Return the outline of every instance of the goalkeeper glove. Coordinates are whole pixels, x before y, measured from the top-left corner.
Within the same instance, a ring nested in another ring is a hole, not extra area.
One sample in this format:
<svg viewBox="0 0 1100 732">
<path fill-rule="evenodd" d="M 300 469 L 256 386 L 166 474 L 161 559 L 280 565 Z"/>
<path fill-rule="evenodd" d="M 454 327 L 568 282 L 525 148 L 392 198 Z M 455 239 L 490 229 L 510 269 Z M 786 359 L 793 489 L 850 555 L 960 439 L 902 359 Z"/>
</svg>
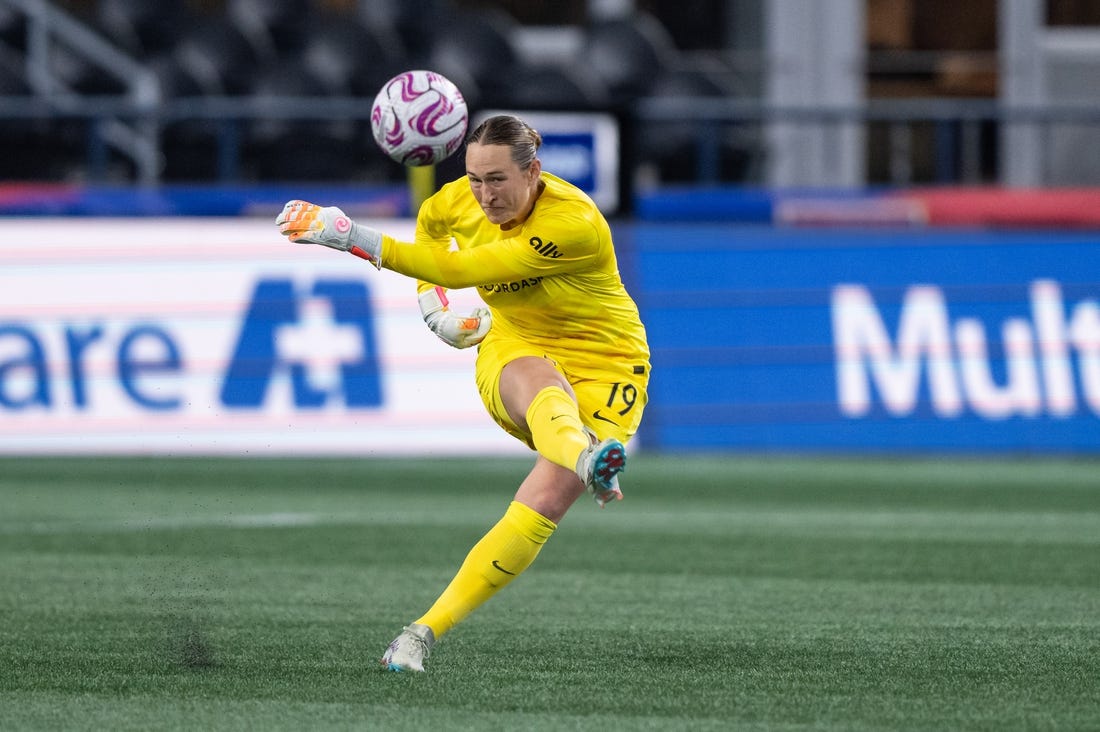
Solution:
<svg viewBox="0 0 1100 732">
<path fill-rule="evenodd" d="M 437 286 L 420 293 L 418 299 L 423 318 L 428 327 L 442 340 L 455 348 L 464 349 L 480 343 L 485 337 L 491 326 L 490 311 L 486 308 L 478 308 L 468 317 L 459 316 L 448 309 L 448 301 L 442 288 Z"/>
<path fill-rule="evenodd" d="M 366 226 L 355 223 L 337 207 L 323 207 L 301 200 L 292 200 L 286 204 L 275 221 L 280 230 L 292 243 L 317 244 L 354 254 L 374 264 L 377 269 L 381 267 L 382 234 Z"/>
</svg>

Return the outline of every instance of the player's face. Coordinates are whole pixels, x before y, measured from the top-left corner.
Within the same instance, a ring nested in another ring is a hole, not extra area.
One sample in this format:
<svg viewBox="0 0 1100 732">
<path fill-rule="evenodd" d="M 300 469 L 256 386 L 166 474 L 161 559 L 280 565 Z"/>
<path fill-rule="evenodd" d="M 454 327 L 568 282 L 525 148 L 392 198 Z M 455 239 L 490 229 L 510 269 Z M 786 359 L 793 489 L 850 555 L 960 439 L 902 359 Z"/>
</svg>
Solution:
<svg viewBox="0 0 1100 732">
<path fill-rule="evenodd" d="M 502 145 L 484 145 L 473 143 L 467 146 L 466 157 L 467 176 L 473 193 L 487 218 L 496 225 L 514 225 L 523 221 L 530 212 L 536 198 L 541 164 L 536 158 L 527 169 L 521 169 L 511 156 L 510 147 Z"/>
</svg>

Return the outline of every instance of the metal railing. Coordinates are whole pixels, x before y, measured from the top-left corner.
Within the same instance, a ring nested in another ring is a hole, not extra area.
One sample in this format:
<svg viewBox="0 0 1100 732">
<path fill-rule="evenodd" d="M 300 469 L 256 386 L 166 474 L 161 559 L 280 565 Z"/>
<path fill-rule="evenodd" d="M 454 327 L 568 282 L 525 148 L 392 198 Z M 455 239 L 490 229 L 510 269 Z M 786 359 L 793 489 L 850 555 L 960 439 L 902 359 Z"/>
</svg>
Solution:
<svg viewBox="0 0 1100 732">
<path fill-rule="evenodd" d="M 759 131 L 776 124 L 832 129 L 853 125 L 883 127 L 888 143 L 884 161 L 888 174 L 885 184 L 906 185 L 916 182 L 914 171 L 914 137 L 923 125 L 932 151 L 927 160 L 932 173 L 927 183 L 999 182 L 981 180 L 981 170 L 999 167 L 999 161 L 989 155 L 1012 154 L 998 151 L 991 153 L 983 149 L 989 125 L 995 133 L 1012 128 L 1038 130 L 1041 150 L 1050 150 L 1059 129 L 1068 126 L 1087 128 L 1100 143 L 1100 103 L 1061 104 L 1030 107 L 1008 106 L 996 99 L 938 98 L 870 100 L 856 107 L 811 107 L 767 105 L 756 101 L 708 98 L 652 98 L 639 100 L 634 107 L 634 119 L 638 124 L 657 123 L 685 125 L 694 129 L 699 147 L 697 181 L 707 183 L 718 182 L 718 152 L 723 130 L 735 129 Z M 1100 167 L 1091 183 L 1100 186 Z M 1036 184 L 1049 183 L 1049 169 L 1042 180 Z M 754 138 L 764 148 L 763 134 Z"/>
<path fill-rule="evenodd" d="M 155 128 L 151 126 L 150 113 L 160 102 L 160 88 L 155 76 L 144 66 L 120 51 L 90 30 L 86 26 L 45 0 L 2 0 L 5 4 L 20 11 L 27 20 L 26 80 L 36 96 L 31 100 L 10 100 L 0 108 L 3 117 L 21 117 L 17 110 L 20 105 L 37 108 L 33 116 L 77 116 L 94 120 L 96 128 L 92 143 L 113 147 L 134 162 L 140 182 L 151 183 L 156 181 L 159 155 Z M 119 81 L 127 91 L 124 97 L 124 106 L 136 113 L 128 115 L 89 114 L 88 100 L 67 87 L 51 70 L 50 58 L 54 44 L 63 44 L 100 72 Z"/>
<path fill-rule="evenodd" d="M 766 156 L 764 129 L 776 124 L 828 129 L 849 125 L 881 126 L 889 145 L 882 166 L 889 171 L 884 184 L 981 182 L 982 171 L 998 167 L 983 143 L 989 132 L 983 124 L 998 130 L 1009 127 L 1037 129 L 1047 144 L 1066 126 L 1088 129 L 1100 138 L 1100 106 L 1063 104 L 1038 108 L 1008 108 L 995 100 L 971 99 L 872 100 L 859 107 L 808 108 L 771 106 L 754 101 L 689 97 L 638 99 L 622 122 L 638 127 L 650 124 L 675 125 L 693 133 L 697 146 L 695 182 L 722 183 L 718 162 L 725 131 L 740 130 L 751 155 Z M 172 99 L 154 103 L 142 95 L 83 97 L 56 95 L 0 96 L 0 120 L 83 119 L 89 126 L 88 149 L 83 163 L 88 181 L 105 180 L 104 150 L 109 147 L 129 155 L 135 161 L 137 183 L 157 184 L 162 166 L 161 134 L 166 126 L 185 121 L 206 121 L 217 131 L 217 177 L 220 182 L 232 182 L 241 169 L 243 151 L 242 128 L 254 122 L 283 121 L 303 123 L 336 120 L 368 121 L 371 104 L 366 98 L 269 97 L 204 97 Z M 933 172 L 920 182 L 914 171 L 913 146 L 918 130 L 929 137 L 931 152 L 924 164 Z M 646 149 L 625 150 L 624 171 L 646 160 Z M 1099 169 L 1094 183 L 1100 184 Z"/>
<path fill-rule="evenodd" d="M 1038 148 L 1047 156 L 1068 128 L 1083 129 L 1100 146 L 1100 103 L 1064 104 L 1029 107 L 1009 106 L 995 99 L 873 99 L 856 106 L 772 106 L 756 100 L 708 97 L 640 98 L 619 119 L 635 133 L 651 125 L 673 126 L 694 136 L 694 183 L 766 183 L 760 162 L 768 158 L 769 130 L 779 126 L 830 131 L 856 126 L 875 147 L 868 150 L 868 167 L 883 171 L 868 174 L 868 182 L 888 184 L 997 182 L 1005 151 L 1001 133 L 1012 128 L 1038 131 Z M 132 163 L 134 183 L 150 186 L 163 182 L 166 128 L 185 121 L 206 122 L 215 132 L 215 177 L 220 183 L 239 180 L 246 151 L 244 130 L 251 124 L 273 121 L 309 123 L 337 120 L 368 121 L 372 101 L 364 98 L 300 97 L 229 97 L 163 98 L 156 75 L 46 0 L 0 0 L 27 17 L 26 78 L 33 96 L 0 96 L 0 121 L 75 120 L 87 125 L 85 153 L 72 164 L 81 168 L 83 180 L 107 181 L 112 152 Z M 84 96 L 65 86 L 51 71 L 51 48 L 62 43 L 88 63 L 122 83 L 125 93 L 115 96 Z M 721 164 L 722 149 L 733 135 L 747 157 L 757 161 L 747 180 L 724 181 Z M 636 145 L 624 149 L 623 173 L 631 176 L 652 152 Z M 1094 178 L 1089 183 L 1100 184 L 1100 164 Z M 1049 164 L 1041 177 L 1051 178 Z M 18 138 L 3 143 L 19 146 Z M 637 141 L 637 133 L 623 136 Z"/>
</svg>

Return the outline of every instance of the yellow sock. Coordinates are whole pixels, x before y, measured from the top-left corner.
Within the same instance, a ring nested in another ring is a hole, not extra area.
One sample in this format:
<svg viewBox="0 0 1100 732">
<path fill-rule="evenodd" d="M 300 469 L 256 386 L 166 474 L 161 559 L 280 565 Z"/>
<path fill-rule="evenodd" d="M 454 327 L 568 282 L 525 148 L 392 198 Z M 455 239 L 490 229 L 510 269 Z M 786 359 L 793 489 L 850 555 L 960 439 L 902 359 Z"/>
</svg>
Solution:
<svg viewBox="0 0 1100 732">
<path fill-rule="evenodd" d="M 549 460 L 570 470 L 574 470 L 579 456 L 589 445 L 589 439 L 580 418 L 577 404 L 562 388 L 554 386 L 540 390 L 527 409 L 526 418 L 537 451 Z"/>
<path fill-rule="evenodd" d="M 556 524 L 527 506 L 513 501 L 502 518 L 471 550 L 454 578 L 426 614 L 414 622 L 430 626 L 437 639 L 510 582 L 530 565 L 556 528 Z"/>
</svg>

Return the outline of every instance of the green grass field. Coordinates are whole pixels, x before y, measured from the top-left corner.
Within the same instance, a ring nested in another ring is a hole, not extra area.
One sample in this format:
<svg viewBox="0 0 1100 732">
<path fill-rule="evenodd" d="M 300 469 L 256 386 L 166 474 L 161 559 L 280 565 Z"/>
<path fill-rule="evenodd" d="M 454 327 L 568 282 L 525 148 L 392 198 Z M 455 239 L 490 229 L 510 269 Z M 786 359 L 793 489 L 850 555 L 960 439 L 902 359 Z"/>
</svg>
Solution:
<svg viewBox="0 0 1100 732">
<path fill-rule="evenodd" d="M 390 638 L 431 603 L 475 540 L 500 517 L 528 462 L 511 460 L 0 459 L 0 729 L 99 729 L 784 730 L 1100 730 L 1100 463 L 1093 461 L 890 461 L 635 457 L 623 482 L 628 500 L 602 511 L 586 500 L 573 509 L 531 570 L 439 642 L 424 675 L 379 672 L 377 661 Z"/>
</svg>

